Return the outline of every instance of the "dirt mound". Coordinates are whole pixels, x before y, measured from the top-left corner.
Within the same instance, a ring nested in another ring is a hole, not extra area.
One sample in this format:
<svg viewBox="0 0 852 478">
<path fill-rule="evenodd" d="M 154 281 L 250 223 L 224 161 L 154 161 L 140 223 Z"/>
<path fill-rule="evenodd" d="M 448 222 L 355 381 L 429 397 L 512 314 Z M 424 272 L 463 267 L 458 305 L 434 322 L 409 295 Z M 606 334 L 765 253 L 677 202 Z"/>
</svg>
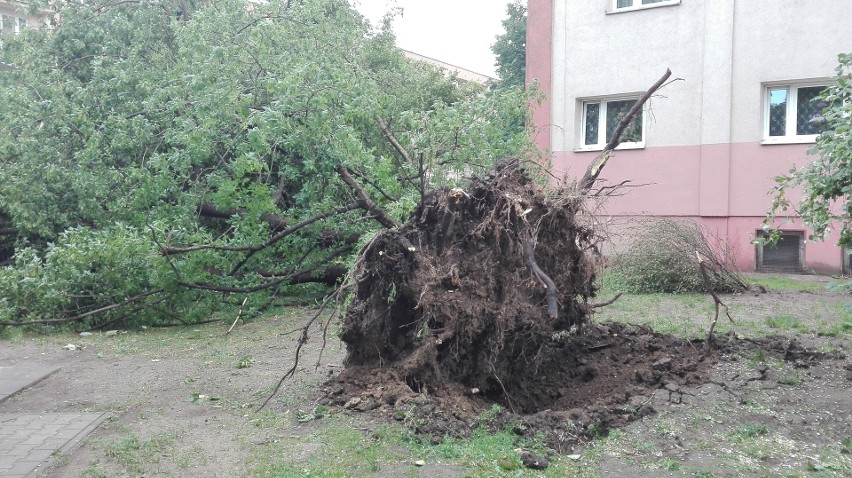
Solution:
<svg viewBox="0 0 852 478">
<path fill-rule="evenodd" d="M 344 319 L 342 339 L 347 345 L 346 366 L 362 369 L 378 368 L 391 370 L 413 390 L 438 397 L 454 397 L 474 389 L 491 401 L 510 396 L 514 407 L 525 412 L 546 408 L 554 397 L 529 386 L 550 375 L 552 346 L 584 325 L 591 311 L 587 301 L 594 296 L 594 269 L 588 251 L 592 246 L 592 232 L 577 222 L 578 201 L 562 190 L 548 193 L 530 178 L 517 161 L 505 161 L 491 175 L 473 180 L 468 189 L 442 189 L 429 193 L 404 227 L 379 234 L 364 250 L 355 271 L 357 282 L 354 301 L 349 305 Z"/>
<path fill-rule="evenodd" d="M 701 344 L 693 344 L 669 335 L 656 333 L 645 327 L 637 327 L 616 323 L 588 324 L 581 332 L 550 339 L 543 343 L 538 369 L 528 369 L 521 360 L 516 361 L 506 375 L 516 388 L 500 393 L 484 393 L 467 384 L 448 382 L 434 392 L 430 389 L 412 390 L 395 367 L 348 367 L 343 373 L 327 384 L 325 391 L 331 404 L 358 411 L 378 410 L 382 414 L 406 421 L 420 434 L 436 437 L 465 435 L 479 425 L 499 430 L 510 423 L 519 435 L 542 433 L 551 447 L 558 451 L 570 451 L 580 440 L 606 433 L 611 427 L 621 426 L 655 411 L 647 404 L 650 394 L 663 388 L 673 401 L 679 401 L 686 387 L 704 382 L 707 370 L 715 361 L 715 354 L 707 355 Z M 490 416 L 487 424 L 481 421 L 495 403 L 501 405 L 501 411 Z"/>
</svg>

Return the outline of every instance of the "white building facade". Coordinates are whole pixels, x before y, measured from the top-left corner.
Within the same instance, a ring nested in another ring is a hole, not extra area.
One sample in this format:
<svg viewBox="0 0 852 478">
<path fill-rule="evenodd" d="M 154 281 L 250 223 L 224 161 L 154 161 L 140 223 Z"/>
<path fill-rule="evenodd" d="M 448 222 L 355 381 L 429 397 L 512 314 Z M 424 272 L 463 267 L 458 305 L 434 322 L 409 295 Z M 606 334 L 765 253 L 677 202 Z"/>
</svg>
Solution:
<svg viewBox="0 0 852 478">
<path fill-rule="evenodd" d="M 809 232 L 795 216 L 780 226 L 785 231 L 778 249 L 764 250 L 751 244 L 769 207 L 774 177 L 804 163 L 819 131 L 820 104 L 813 100 L 832 79 L 839 53 L 852 52 L 852 0 L 529 0 L 527 81 L 537 81 L 549 99 L 534 113 L 539 145 L 551 153 L 555 171 L 578 177 L 601 149 L 619 116 L 670 67 L 678 81 L 669 84 L 647 104 L 641 120 L 628 130 L 626 140 L 602 174 L 611 184 L 626 180 L 645 185 L 609 202 L 606 212 L 614 217 L 658 216 L 696 219 L 729 239 L 743 270 L 814 270 L 838 273 L 850 254 L 836 246 L 837 235 L 815 244 L 806 240 Z"/>
</svg>

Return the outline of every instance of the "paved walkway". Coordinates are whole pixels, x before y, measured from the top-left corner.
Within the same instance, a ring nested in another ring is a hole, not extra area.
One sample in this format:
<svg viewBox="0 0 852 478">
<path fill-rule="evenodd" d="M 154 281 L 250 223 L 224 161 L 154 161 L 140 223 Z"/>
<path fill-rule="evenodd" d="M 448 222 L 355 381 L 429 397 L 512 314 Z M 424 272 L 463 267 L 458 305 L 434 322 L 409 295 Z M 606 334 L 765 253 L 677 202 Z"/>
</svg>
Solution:
<svg viewBox="0 0 852 478">
<path fill-rule="evenodd" d="M 25 388 L 33 385 L 46 378 L 50 375 L 59 370 L 59 367 L 50 366 L 28 365 L 22 365 L 18 366 L 0 366 L 0 402 L 2 402 Z"/>
<path fill-rule="evenodd" d="M 33 476 L 46 461 L 59 454 L 66 453 L 101 423 L 108 414 L 87 413 L 71 414 L 8 414 L 0 413 L 0 476 L 7 478 L 21 478 Z"/>
<path fill-rule="evenodd" d="M 10 367 L 0 367 L 0 477 L 9 478 L 28 478 L 35 477 L 42 466 L 53 457 L 68 452 L 99 425 L 107 417 L 107 413 L 2 413 L 2 402 L 27 387 L 32 386 L 58 370 L 58 368 L 33 365 L 21 365 Z"/>
</svg>

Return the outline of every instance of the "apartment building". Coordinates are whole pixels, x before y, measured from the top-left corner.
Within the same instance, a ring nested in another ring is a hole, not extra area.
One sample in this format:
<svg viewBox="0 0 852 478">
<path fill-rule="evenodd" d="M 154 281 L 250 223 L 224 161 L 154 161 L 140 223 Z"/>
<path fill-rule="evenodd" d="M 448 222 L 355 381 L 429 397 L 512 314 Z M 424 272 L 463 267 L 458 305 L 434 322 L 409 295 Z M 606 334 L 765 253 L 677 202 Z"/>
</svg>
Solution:
<svg viewBox="0 0 852 478">
<path fill-rule="evenodd" d="M 0 35 L 11 35 L 18 34 L 28 27 L 38 27 L 43 25 L 46 20 L 46 15 L 44 12 L 34 13 L 30 12 L 29 7 L 26 2 L 4 1 L 0 1 Z"/>
<path fill-rule="evenodd" d="M 619 118 L 643 92 L 669 68 L 679 80 L 668 85 L 646 105 L 641 117 L 625 132 L 624 141 L 601 175 L 611 184 L 627 180 L 640 186 L 607 201 L 605 214 L 626 222 L 637 217 L 655 216 L 696 219 L 730 241 L 742 270 L 816 271 L 836 274 L 849 265 L 849 253 L 836 245 L 836 233 L 822 242 L 807 241 L 809 231 L 796 216 L 781 225 L 783 236 L 777 248 L 757 247 L 752 243 L 769 208 L 773 178 L 809 161 L 808 152 L 819 132 L 821 105 L 814 99 L 831 80 L 839 53 L 852 51 L 852 2 L 829 0 L 528 0 L 527 81 L 536 81 L 548 98 L 534 113 L 537 143 L 551 154 L 555 173 L 579 176 L 600 151 Z"/>
</svg>

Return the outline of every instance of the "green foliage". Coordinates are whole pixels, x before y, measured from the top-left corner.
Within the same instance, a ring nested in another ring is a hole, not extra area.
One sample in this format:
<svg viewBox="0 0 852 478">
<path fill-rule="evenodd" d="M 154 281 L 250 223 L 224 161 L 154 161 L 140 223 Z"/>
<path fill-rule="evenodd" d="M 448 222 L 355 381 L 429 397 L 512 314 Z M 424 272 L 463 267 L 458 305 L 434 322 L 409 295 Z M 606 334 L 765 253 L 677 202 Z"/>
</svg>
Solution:
<svg viewBox="0 0 852 478">
<path fill-rule="evenodd" d="M 502 23 L 506 32 L 498 36 L 491 49 L 497 58 L 497 73 L 500 79 L 495 83 L 496 88 L 515 87 L 523 88 L 525 84 L 527 17 L 526 3 L 518 0 L 514 0 L 507 5 L 507 17 Z"/>
<path fill-rule="evenodd" d="M 243 369 L 251 367 L 254 363 L 255 362 L 254 358 L 250 355 L 243 355 L 239 360 L 236 366 L 237 369 Z"/>
<path fill-rule="evenodd" d="M 319 269 L 325 264 L 352 260 L 351 236 L 361 245 L 380 227 L 361 210 L 349 210 L 315 222 L 256 252 L 234 273 L 247 253 L 221 249 L 261 245 L 277 230 L 270 216 L 289 226 L 353 202 L 354 194 L 338 177 L 338 167 L 350 169 L 373 200 L 399 221 L 416 206 L 422 188 L 462 181 L 463 174 L 482 170 L 504 155 L 527 155 L 532 147 L 517 118 L 526 118 L 528 98 L 523 91 L 487 91 L 426 65 L 409 61 L 394 47 L 394 37 L 385 29 L 374 30 L 342 0 L 275 1 L 248 6 L 242 1 L 57 2 L 58 26 L 3 39 L 0 61 L 17 66 L 0 77 L 0 227 L 17 229 L 14 266 L 0 268 L 0 284 L 10 284 L 0 299 L 0 321 L 66 318 L 151 290 L 163 289 L 167 297 L 158 308 L 135 303 L 117 312 L 148 320 L 193 322 L 213 310 L 220 294 L 191 288 L 205 284 L 240 290 L 266 284 L 263 273 Z M 377 126 L 380 116 L 409 155 L 405 160 Z M 191 253 L 163 256 L 161 247 L 207 246 Z M 268 298 L 252 300 L 257 306 L 286 291 L 277 285 L 261 291 Z M 220 211 L 218 218 L 199 213 L 206 208 Z"/>
<path fill-rule="evenodd" d="M 841 439 L 840 446 L 840 453 L 845 454 L 852 454 L 852 438 L 846 437 L 845 437 Z"/>
<path fill-rule="evenodd" d="M 631 240 L 623 251 L 614 255 L 612 265 L 605 276 L 605 288 L 631 293 L 665 293 L 704 292 L 705 286 L 696 257 L 696 252 L 700 253 L 709 269 L 708 273 L 712 287 L 718 292 L 740 291 L 747 288 L 733 260 L 733 255 L 725 242 L 694 222 L 665 219 L 656 219 L 641 224 L 630 230 Z"/>
<path fill-rule="evenodd" d="M 852 149 L 852 53 L 838 55 L 839 62 L 833 84 L 828 87 L 818 100 L 828 105 L 822 111 L 826 129 L 817 138 L 816 145 L 808 152 L 818 157 L 802 169 L 792 168 L 788 174 L 776 178 L 777 185 L 773 189 L 773 198 L 771 209 L 764 222 L 764 229 L 771 233 L 777 216 L 786 214 L 792 207 L 786 193 L 795 188 L 801 187 L 802 197 L 795 209 L 802 219 L 813 231 L 809 238 L 813 240 L 824 239 L 835 226 L 839 229 L 839 245 L 852 246 Z M 770 237 L 777 240 L 778 230 Z"/>
</svg>

